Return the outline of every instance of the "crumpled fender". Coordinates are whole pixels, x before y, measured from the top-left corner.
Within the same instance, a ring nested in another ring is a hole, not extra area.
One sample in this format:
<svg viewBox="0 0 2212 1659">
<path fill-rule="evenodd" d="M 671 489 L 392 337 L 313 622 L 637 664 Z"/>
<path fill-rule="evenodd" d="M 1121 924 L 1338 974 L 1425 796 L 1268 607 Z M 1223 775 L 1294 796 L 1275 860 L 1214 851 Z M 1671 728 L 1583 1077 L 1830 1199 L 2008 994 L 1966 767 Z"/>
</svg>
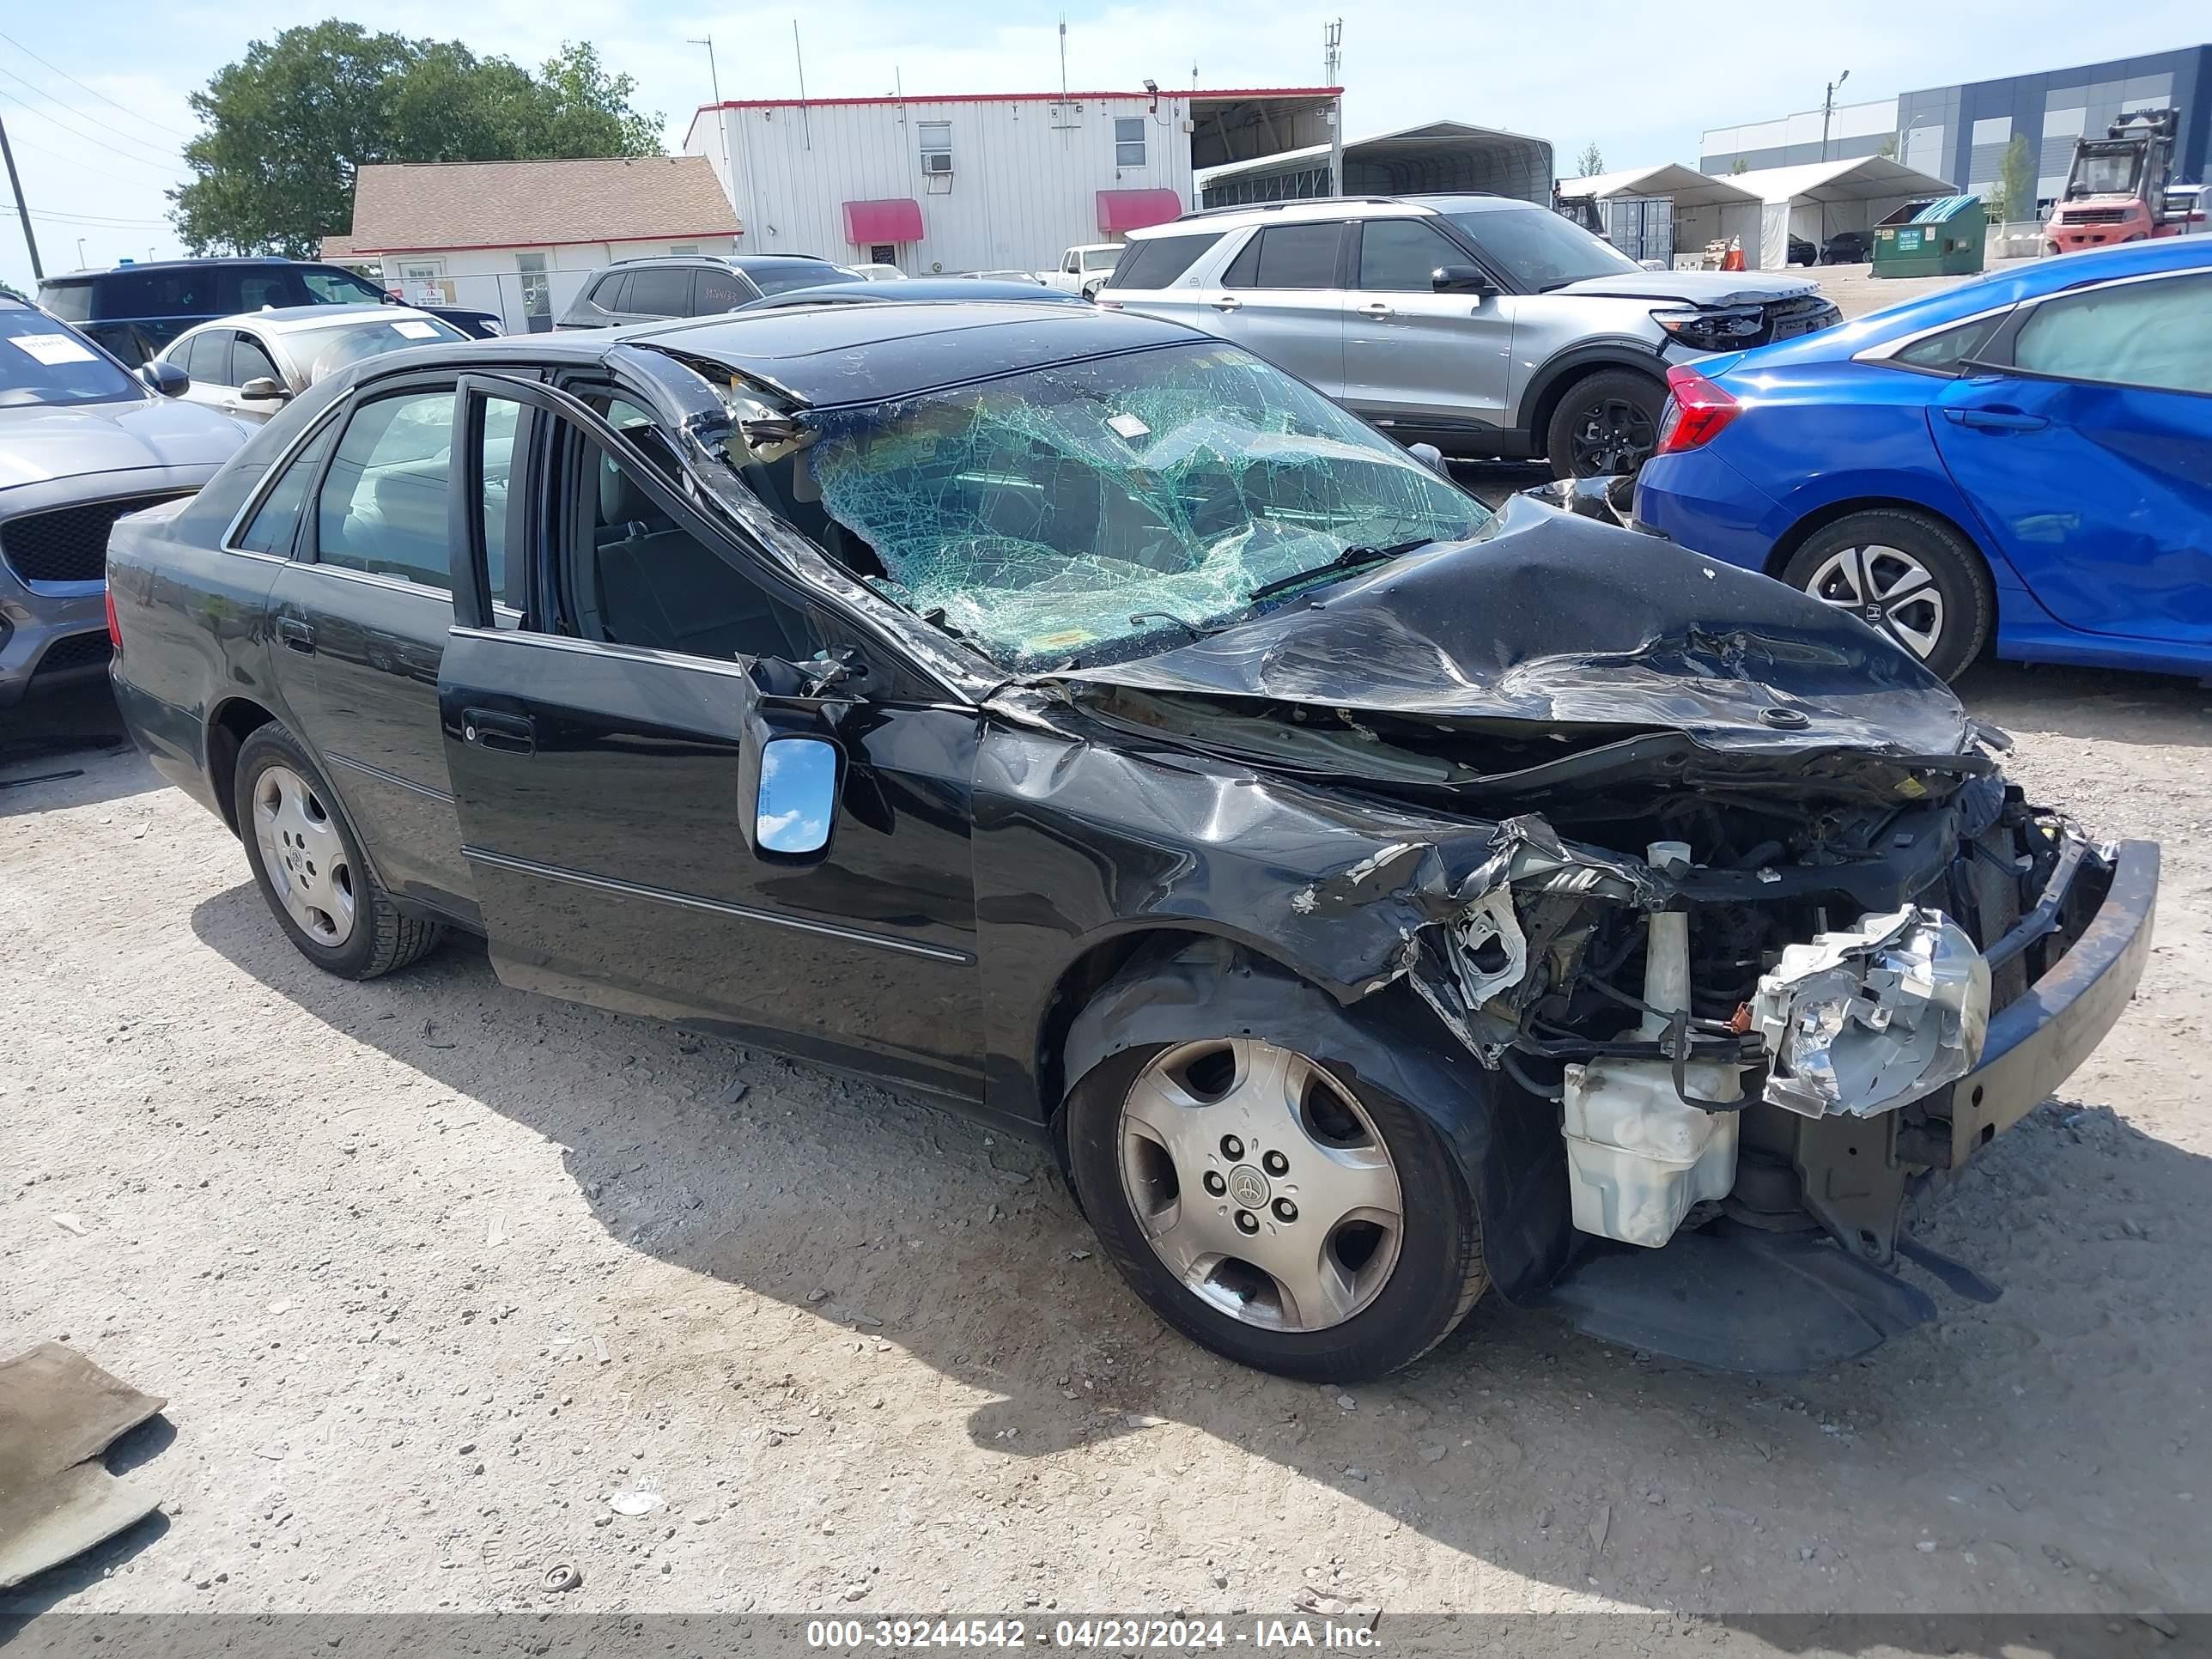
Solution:
<svg viewBox="0 0 2212 1659">
<path fill-rule="evenodd" d="M 1388 1093 L 1432 1127 L 1476 1201 L 1483 1222 L 1486 1258 L 1494 1285 L 1510 1302 L 1537 1294 L 1565 1263 L 1571 1243 L 1565 1182 L 1553 1110 L 1448 1040 L 1415 999 L 1395 989 L 1346 1006 L 1314 984 L 1224 939 L 1189 941 L 1170 954 L 1142 954 L 1126 965 L 1073 1022 L 1063 1047 L 1064 1076 L 1075 1084 L 1106 1058 L 1137 1048 L 1237 1034 L 1252 1036 L 1322 1060 L 1361 1086 Z M 1054 1119 L 1053 1139 L 1066 1170 L 1064 1106 Z"/>
</svg>

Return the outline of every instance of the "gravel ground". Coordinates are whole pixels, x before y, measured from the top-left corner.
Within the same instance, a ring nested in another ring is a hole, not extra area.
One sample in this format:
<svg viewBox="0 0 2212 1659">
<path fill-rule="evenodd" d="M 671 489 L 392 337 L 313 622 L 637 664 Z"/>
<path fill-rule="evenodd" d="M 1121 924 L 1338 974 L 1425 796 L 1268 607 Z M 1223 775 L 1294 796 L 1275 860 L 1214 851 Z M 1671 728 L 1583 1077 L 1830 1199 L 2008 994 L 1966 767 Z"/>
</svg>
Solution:
<svg viewBox="0 0 2212 1659">
<path fill-rule="evenodd" d="M 1039 1151 L 895 1096 L 676 1030 L 508 992 L 465 939 L 406 973 L 362 986 L 320 976 L 265 915 L 236 842 L 128 750 L 9 758 L 0 782 L 67 769 L 77 775 L 0 788 L 0 957 L 10 1049 L 0 1071 L 0 1344 L 63 1339 L 170 1405 L 118 1451 L 165 1496 L 161 1516 L 0 1601 L 0 1618 L 45 1609 L 1233 1610 L 1356 1605 L 1413 1610 L 2175 1610 L 2212 1607 L 2212 1456 L 2201 1390 L 2212 1365 L 2212 1136 L 2201 1113 L 2212 879 L 2209 694 L 2170 679 L 1984 668 L 1966 688 L 1974 706 L 2018 735 L 2017 776 L 2108 834 L 2159 837 L 2168 858 L 2157 949 L 2122 1026 L 2066 1087 L 1924 1206 L 1920 1231 L 2008 1287 L 1990 1307 L 1937 1291 L 1942 1320 L 1832 1374 L 1755 1382 L 1613 1351 L 1488 1301 L 1448 1346 L 1391 1382 L 1340 1392 L 1278 1382 L 1219 1363 L 1158 1326 L 1111 1275 Z M 540 1575 L 563 1562 L 581 1569 L 581 1589 L 549 1597 Z M 52 729 L 99 730 L 94 706 L 41 715 Z M 608 1500 L 642 1492 L 660 1505 L 634 1516 Z"/>
</svg>

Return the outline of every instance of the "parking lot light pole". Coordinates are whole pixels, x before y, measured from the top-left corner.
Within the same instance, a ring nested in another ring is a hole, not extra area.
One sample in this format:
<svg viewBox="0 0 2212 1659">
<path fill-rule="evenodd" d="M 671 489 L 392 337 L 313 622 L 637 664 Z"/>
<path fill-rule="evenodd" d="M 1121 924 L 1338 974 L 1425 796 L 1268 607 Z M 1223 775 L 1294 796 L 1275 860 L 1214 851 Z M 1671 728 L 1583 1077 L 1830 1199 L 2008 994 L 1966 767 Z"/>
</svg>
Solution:
<svg viewBox="0 0 2212 1659">
<path fill-rule="evenodd" d="M 23 195 L 11 149 L 9 144 L 3 121 L 0 123 L 0 161 L 3 161 L 27 249 L 34 282 L 42 282 L 43 274 L 31 216 Z"/>
<path fill-rule="evenodd" d="M 1829 132 L 1834 92 L 1847 81 L 1850 72 L 1848 69 L 1827 84 L 1824 99 L 1823 118 L 1822 161 L 1829 160 Z"/>
</svg>

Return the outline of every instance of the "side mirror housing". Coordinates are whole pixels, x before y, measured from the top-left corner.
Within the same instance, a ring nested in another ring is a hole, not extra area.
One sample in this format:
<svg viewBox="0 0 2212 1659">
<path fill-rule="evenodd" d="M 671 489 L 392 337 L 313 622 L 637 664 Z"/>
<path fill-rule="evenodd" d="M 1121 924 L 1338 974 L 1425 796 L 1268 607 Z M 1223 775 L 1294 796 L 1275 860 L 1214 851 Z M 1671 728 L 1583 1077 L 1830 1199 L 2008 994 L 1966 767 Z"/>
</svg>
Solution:
<svg viewBox="0 0 2212 1659">
<path fill-rule="evenodd" d="M 1449 476 L 1444 459 L 1437 447 L 1424 442 L 1417 442 L 1407 447 L 1409 455 L 1439 474 Z"/>
<path fill-rule="evenodd" d="M 139 366 L 138 375 L 149 387 L 164 397 L 175 398 L 185 392 L 191 385 L 190 376 L 179 365 L 167 361 L 149 360 Z"/>
<path fill-rule="evenodd" d="M 267 376 L 257 376 L 247 380 L 239 387 L 240 398 L 248 400 L 287 400 L 294 394 L 276 380 Z"/>
<path fill-rule="evenodd" d="M 1497 294 L 1499 290 L 1479 269 L 1470 264 L 1455 264 L 1437 267 L 1431 272 L 1431 288 L 1434 292 L 1467 294 L 1485 297 Z"/>
</svg>

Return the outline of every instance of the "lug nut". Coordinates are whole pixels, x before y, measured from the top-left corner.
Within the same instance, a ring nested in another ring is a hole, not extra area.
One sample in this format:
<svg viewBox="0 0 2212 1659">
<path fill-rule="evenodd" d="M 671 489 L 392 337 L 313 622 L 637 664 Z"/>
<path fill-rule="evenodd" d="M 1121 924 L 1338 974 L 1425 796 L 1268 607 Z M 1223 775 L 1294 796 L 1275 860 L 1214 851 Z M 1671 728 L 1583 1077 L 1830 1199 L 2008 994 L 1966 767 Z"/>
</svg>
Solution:
<svg viewBox="0 0 2212 1659">
<path fill-rule="evenodd" d="M 1262 1159 L 1263 1168 L 1269 1176 L 1279 1177 L 1287 1175 L 1289 1169 L 1288 1159 L 1280 1152 L 1269 1152 Z"/>
<path fill-rule="evenodd" d="M 1232 1160 L 1241 1158 L 1244 1152 L 1243 1142 L 1236 1135 L 1224 1135 L 1220 1141 L 1220 1149 L 1224 1156 Z"/>
<path fill-rule="evenodd" d="M 1203 1176 L 1203 1184 L 1206 1192 L 1212 1195 L 1218 1197 L 1225 1194 L 1226 1182 L 1221 1175 L 1217 1172 L 1209 1170 Z"/>
<path fill-rule="evenodd" d="M 1274 1214 L 1279 1220 L 1285 1224 L 1295 1222 L 1298 1214 L 1295 1204 L 1286 1198 L 1277 1198 L 1272 1206 Z"/>
<path fill-rule="evenodd" d="M 1257 1232 L 1259 1226 L 1259 1221 L 1249 1211 L 1237 1210 L 1235 1218 L 1236 1225 L 1241 1232 L 1249 1235 Z"/>
</svg>

